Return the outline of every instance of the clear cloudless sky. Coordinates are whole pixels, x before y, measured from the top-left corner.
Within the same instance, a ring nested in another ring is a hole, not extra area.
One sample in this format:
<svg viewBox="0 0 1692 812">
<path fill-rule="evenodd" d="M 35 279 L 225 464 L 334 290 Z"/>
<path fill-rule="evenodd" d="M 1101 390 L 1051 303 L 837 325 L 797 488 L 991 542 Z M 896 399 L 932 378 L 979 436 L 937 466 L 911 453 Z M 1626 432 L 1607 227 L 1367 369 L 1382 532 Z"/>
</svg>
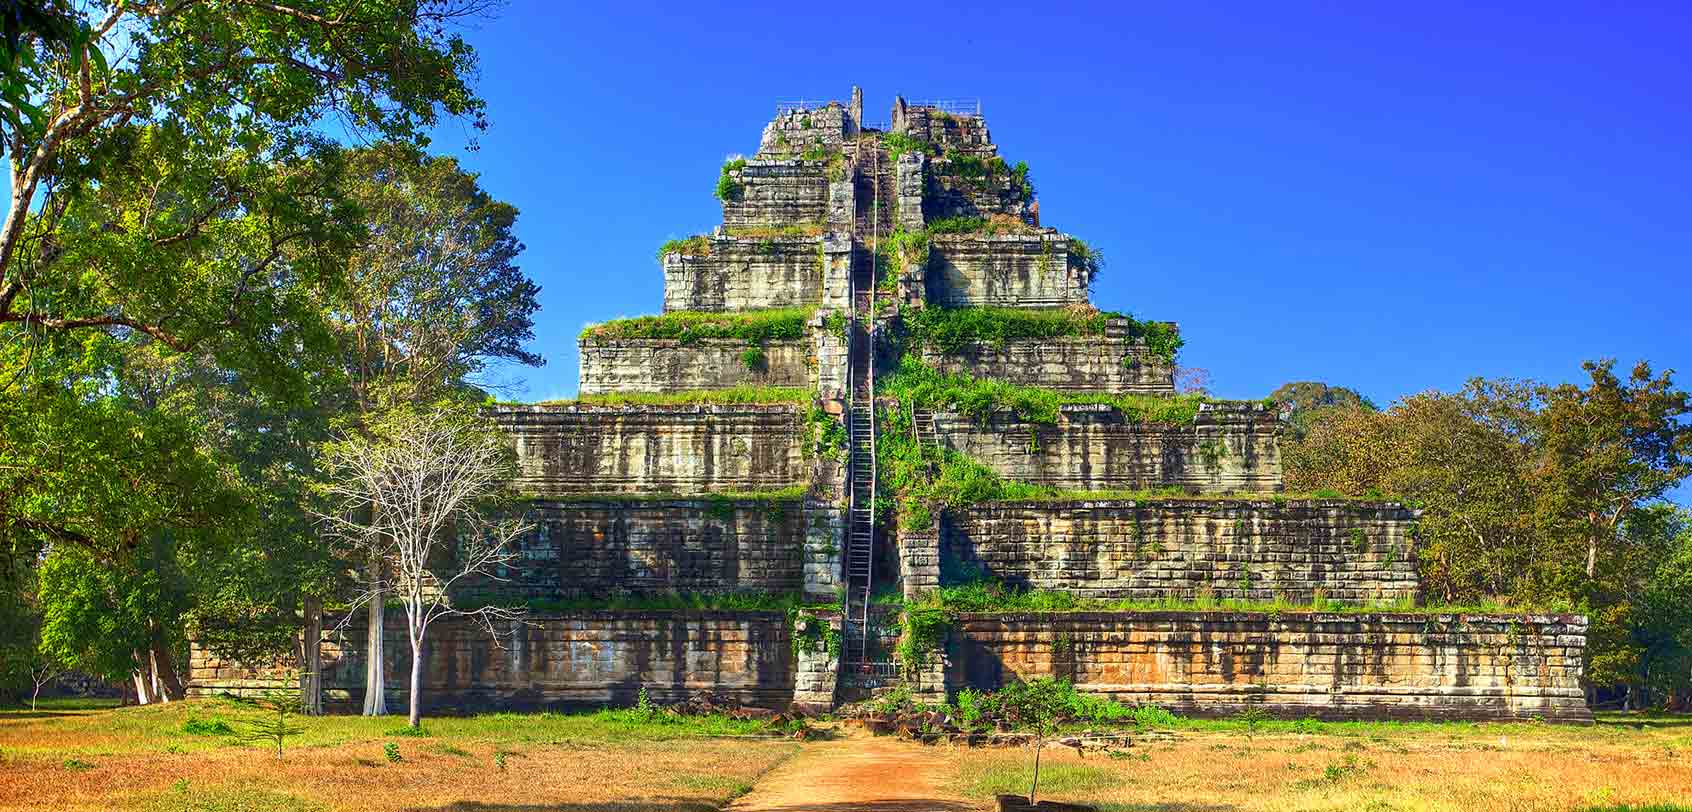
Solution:
<svg viewBox="0 0 1692 812">
<path fill-rule="evenodd" d="M 462 124 L 441 127 L 434 148 L 458 154 L 492 193 L 519 206 L 524 268 L 544 288 L 535 337 L 545 368 L 500 370 L 510 398 L 567 398 L 577 389 L 576 335 L 587 322 L 660 311 L 663 279 L 654 254 L 662 240 L 708 231 L 721 220 L 711 192 L 723 159 L 753 150 L 779 99 L 846 99 L 853 83 L 864 87 L 867 120 L 886 120 L 893 98 L 978 98 L 1002 156 L 1030 163 L 1044 223 L 1089 240 L 1107 259 L 1093 295 L 1098 306 L 1181 323 L 1185 364 L 1210 370 L 1217 396 L 1259 398 L 1286 381 L 1317 380 L 1354 387 L 1382 405 L 1424 389 L 1456 390 L 1472 375 L 1578 381 L 1582 359 L 1609 357 L 1679 368 L 1692 386 L 1692 216 L 1692 3 L 1328 4 L 1283 3 L 1037 4 L 726 4 L 560 3 L 516 1 L 473 29 L 492 126 L 467 153 Z"/>
</svg>

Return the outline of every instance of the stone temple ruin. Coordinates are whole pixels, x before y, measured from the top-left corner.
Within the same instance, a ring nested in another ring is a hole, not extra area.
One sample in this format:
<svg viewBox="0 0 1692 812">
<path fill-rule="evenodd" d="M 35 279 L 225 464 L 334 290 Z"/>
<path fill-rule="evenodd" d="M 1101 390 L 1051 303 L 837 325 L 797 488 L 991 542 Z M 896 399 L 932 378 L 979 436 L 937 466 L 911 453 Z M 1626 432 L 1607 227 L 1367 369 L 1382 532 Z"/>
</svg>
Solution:
<svg viewBox="0 0 1692 812">
<path fill-rule="evenodd" d="M 718 184 L 724 223 L 711 234 L 671 244 L 661 256 L 665 313 L 788 313 L 792 328 L 756 338 L 634 337 L 610 324 L 582 335 L 579 402 L 496 407 L 498 420 L 514 435 L 537 526 L 516 566 L 482 588 L 538 608 L 498 646 L 477 624 L 439 625 L 428 644 L 425 702 L 436 709 L 630 704 L 642 689 L 659 702 L 710 692 L 755 705 L 825 709 L 897 684 L 934 699 L 967 686 L 989 690 L 1017 677 L 1060 676 L 1084 691 L 1194 714 L 1232 713 L 1252 704 L 1282 716 L 1587 719 L 1581 686 L 1585 619 L 1577 616 L 1470 616 L 1408 611 L 1418 593 L 1413 511 L 1397 503 L 1285 496 L 1277 449 L 1283 420 L 1273 403 L 1181 400 L 1173 388 L 1173 326 L 1089 310 L 1093 262 L 1085 243 L 1041 223 L 1025 170 L 1000 160 L 978 107 L 896 101 L 886 129 L 865 126 L 859 91 L 846 103 L 784 105 L 764 130 L 756 155 L 726 164 Z M 1180 609 L 946 614 L 923 657 L 896 661 L 901 610 L 886 594 L 914 600 L 942 586 L 979 578 L 1096 601 L 1188 602 Z M 936 503 L 922 521 L 895 509 L 888 448 L 895 441 L 932 459 L 963 460 L 1006 481 L 1041 486 L 1040 497 Z M 1058 415 L 1036 418 L 1001 405 L 971 411 L 886 391 L 890 376 L 917 368 L 1057 392 Z M 1019 308 L 1072 313 L 1091 328 L 1040 337 L 913 339 L 913 324 L 963 308 Z M 830 608 L 799 611 L 543 609 L 663 594 L 793 593 Z M 326 705 L 356 708 L 362 700 L 365 632 L 356 625 L 321 638 Z M 196 651 L 191 682 L 197 692 L 239 691 L 261 682 L 253 672 Z M 588 396 L 780 387 L 786 399 L 680 399 Z M 1238 599 L 1299 605 L 1398 606 L 1400 611 L 1252 611 L 1200 608 Z M 404 674 L 408 648 L 393 622 L 389 674 Z M 1197 411 L 1167 420 L 1156 403 L 1188 403 Z M 400 702 L 404 679 L 388 682 Z"/>
</svg>

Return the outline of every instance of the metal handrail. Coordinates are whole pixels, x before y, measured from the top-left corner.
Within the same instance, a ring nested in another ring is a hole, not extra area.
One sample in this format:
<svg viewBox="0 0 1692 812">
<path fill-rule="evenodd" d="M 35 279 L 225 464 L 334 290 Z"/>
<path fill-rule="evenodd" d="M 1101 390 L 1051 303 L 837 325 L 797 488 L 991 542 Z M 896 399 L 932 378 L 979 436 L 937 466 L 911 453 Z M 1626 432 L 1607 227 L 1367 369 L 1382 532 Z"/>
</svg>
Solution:
<svg viewBox="0 0 1692 812">
<path fill-rule="evenodd" d="M 868 611 L 873 584 L 874 556 L 873 541 L 876 517 L 878 472 L 877 468 L 875 410 L 875 334 L 878 287 L 875 276 L 879 263 L 879 149 L 872 149 L 872 233 L 870 310 L 866 336 L 868 344 L 865 349 L 867 355 L 869 407 L 870 477 L 869 547 L 865 586 L 861 654 L 867 661 Z"/>
<path fill-rule="evenodd" d="M 981 103 L 979 99 L 943 99 L 941 100 L 920 100 L 907 102 L 907 108 L 931 108 L 951 115 L 981 118 Z"/>
</svg>

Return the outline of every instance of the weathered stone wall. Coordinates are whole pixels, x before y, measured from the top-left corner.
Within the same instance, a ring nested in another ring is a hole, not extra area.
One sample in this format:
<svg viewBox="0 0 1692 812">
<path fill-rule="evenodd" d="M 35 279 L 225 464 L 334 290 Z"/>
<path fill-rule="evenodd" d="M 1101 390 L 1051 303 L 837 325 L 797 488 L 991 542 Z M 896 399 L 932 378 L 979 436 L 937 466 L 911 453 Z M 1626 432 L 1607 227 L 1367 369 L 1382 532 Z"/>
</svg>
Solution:
<svg viewBox="0 0 1692 812">
<path fill-rule="evenodd" d="M 1032 206 L 1033 200 L 1025 196 L 1026 191 L 1009 173 L 1001 173 L 988 177 L 969 177 L 958 174 L 944 158 L 928 161 L 923 196 L 923 213 L 928 221 L 953 217 L 987 218 L 993 215 L 1006 215 L 1031 226 L 1036 223 Z"/>
<path fill-rule="evenodd" d="M 895 168 L 895 183 L 896 227 L 912 233 L 924 230 L 923 200 L 926 170 L 926 154 L 919 150 L 909 150 L 899 156 Z"/>
<path fill-rule="evenodd" d="M 571 708 L 635 704 L 643 687 L 654 702 L 672 702 L 709 692 L 758 706 L 784 708 L 792 699 L 794 680 L 790 635 L 783 612 L 620 611 L 532 614 L 524 622 L 503 624 L 499 644 L 475 621 L 450 618 L 432 624 L 425 650 L 422 704 L 433 712 L 507 708 Z M 340 633 L 330 633 L 323 648 L 324 705 L 334 711 L 354 710 L 363 702 L 366 631 L 357 619 Z M 410 656 L 402 617 L 390 617 L 384 643 L 390 706 L 406 707 Z"/>
<path fill-rule="evenodd" d="M 984 118 L 970 115 L 963 116 L 944 113 L 934 108 L 917 106 L 908 106 L 901 110 L 895 107 L 893 129 L 930 142 L 946 150 L 955 150 L 986 156 L 996 155 L 997 149 L 992 142 Z"/>
<path fill-rule="evenodd" d="M 579 341 L 580 359 L 579 393 L 586 395 L 614 392 L 663 392 L 722 389 L 745 385 L 762 385 L 805 388 L 813 385 L 812 347 L 808 340 L 768 341 L 761 345 L 765 357 L 762 366 L 748 368 L 743 355 L 759 345 L 733 339 L 706 339 L 685 344 L 675 339 L 602 339 L 584 338 Z"/>
<path fill-rule="evenodd" d="M 940 550 L 943 571 L 959 577 L 984 576 L 1026 587 L 1061 590 L 1086 598 L 1190 599 L 1206 593 L 1217 599 L 1288 600 L 1309 603 L 1319 590 L 1328 599 L 1357 604 L 1414 599 L 1419 587 L 1409 528 L 1416 514 L 1398 503 L 1363 503 L 1341 500 L 1271 501 L 1163 499 L 1137 501 L 989 502 L 947 512 L 941 519 Z"/>
<path fill-rule="evenodd" d="M 830 196 L 825 161 L 783 160 L 753 160 L 731 174 L 743 187 L 737 198 L 723 201 L 724 225 L 728 227 L 780 227 L 824 222 L 828 215 Z"/>
<path fill-rule="evenodd" d="M 940 441 L 990 467 L 1004 477 L 1066 489 L 1152 489 L 1172 486 L 1203 493 L 1279 491 L 1282 477 L 1277 441 L 1281 426 L 1277 413 L 1257 404 L 1206 406 L 1191 425 L 1138 423 L 1127 420 L 1118 410 L 1107 406 L 1063 406 L 1056 425 L 1028 423 L 1009 411 L 996 413 L 981 424 L 962 414 L 935 412 L 935 423 Z"/>
<path fill-rule="evenodd" d="M 816 389 L 818 398 L 825 401 L 834 400 L 843 403 L 846 397 L 847 379 L 849 373 L 847 340 L 845 336 L 836 334 L 827 327 L 827 314 L 820 312 L 811 321 L 811 339 L 816 367 Z M 840 314 L 841 318 L 847 318 L 846 311 L 830 311 Z"/>
<path fill-rule="evenodd" d="M 825 106 L 803 110 L 791 110 L 781 113 L 766 126 L 761 136 L 758 154 L 763 158 L 797 154 L 814 145 L 837 149 L 847 139 L 856 135 L 857 127 L 846 107 L 838 102 L 831 102 Z"/>
<path fill-rule="evenodd" d="M 515 440 L 520 470 L 513 485 L 534 499 L 592 493 L 694 493 L 781 488 L 809 482 L 810 468 L 804 454 L 801 406 L 785 404 L 639 406 L 601 406 L 569 403 L 493 407 L 492 416 Z"/>
<path fill-rule="evenodd" d="M 793 704 L 795 710 L 804 713 L 826 713 L 834 708 L 840 661 L 838 652 L 830 653 L 825 637 L 810 645 L 800 645 L 796 653 Z M 833 635 L 841 634 L 843 626 L 840 612 L 806 612 L 818 623 L 822 623 Z M 802 617 L 799 622 L 806 622 Z"/>
<path fill-rule="evenodd" d="M 1141 394 L 1165 396 L 1174 394 L 1173 365 L 1148 351 L 1143 344 L 1118 331 L 1116 335 L 974 343 L 948 354 L 926 346 L 920 356 L 926 365 L 948 373 L 964 373 L 976 377 L 1073 393 Z"/>
<path fill-rule="evenodd" d="M 1236 713 L 1250 704 L 1284 717 L 1359 718 L 1503 718 L 1590 719 L 1581 688 L 1586 621 L 1582 616 L 1503 617 L 1394 614 L 1112 612 L 1108 613 L 960 615 L 950 644 L 952 688 L 995 689 L 1011 679 L 1053 676 L 1071 680 L 1079 690 L 1127 702 L 1156 704 L 1182 714 L 1217 715 Z"/>
<path fill-rule="evenodd" d="M 819 237 L 779 237 L 763 238 L 720 236 L 709 237 L 709 255 L 664 254 L 661 263 L 665 279 L 663 311 L 736 311 L 783 307 L 812 306 L 824 301 L 824 267 Z"/>
<path fill-rule="evenodd" d="M 713 593 L 751 591 L 782 593 L 800 592 L 804 583 L 807 514 L 801 499 L 779 501 L 680 498 L 576 501 L 536 501 L 529 506 L 528 519 L 536 529 L 519 541 L 516 560 L 485 577 L 464 582 L 459 594 L 503 602 L 588 596 L 645 595 L 690 592 Z"/>
<path fill-rule="evenodd" d="M 1089 301 L 1089 285 L 1086 271 L 1070 258 L 1067 239 L 1053 231 L 1041 234 L 965 235 L 936 235 L 931 241 L 931 251 L 927 271 L 927 301 L 944 306 L 1052 307 L 1085 304 Z"/>
</svg>

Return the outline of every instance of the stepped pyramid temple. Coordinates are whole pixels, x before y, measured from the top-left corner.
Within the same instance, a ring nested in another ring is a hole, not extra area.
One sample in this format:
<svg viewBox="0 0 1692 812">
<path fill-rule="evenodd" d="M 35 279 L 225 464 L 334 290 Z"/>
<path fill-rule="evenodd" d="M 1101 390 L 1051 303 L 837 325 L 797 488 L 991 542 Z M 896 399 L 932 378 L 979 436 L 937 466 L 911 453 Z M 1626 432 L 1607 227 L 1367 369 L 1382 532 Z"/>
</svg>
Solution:
<svg viewBox="0 0 1692 812">
<path fill-rule="evenodd" d="M 1045 675 L 1071 681 L 1081 691 L 1191 714 L 1231 714 L 1253 705 L 1280 717 L 1589 719 L 1582 690 L 1583 616 L 1447 614 L 1419 606 L 1415 511 L 1399 503 L 1285 494 L 1277 445 L 1285 425 L 1278 405 L 1177 395 L 1173 365 L 1182 340 L 1175 325 L 1094 309 L 1089 290 L 1100 261 L 1084 241 L 1042 223 L 1026 166 L 1001 159 L 977 103 L 896 101 L 886 124 L 867 124 L 856 88 L 849 102 L 781 104 L 751 157 L 727 162 L 716 182 L 724 220 L 713 232 L 663 246 L 664 314 L 591 326 L 580 338 L 580 400 L 493 408 L 514 439 L 536 530 L 523 541 L 520 560 L 461 598 L 529 606 L 528 618 L 498 640 L 475 622 L 439 622 L 427 642 L 425 704 L 438 710 L 630 704 L 644 690 L 656 702 L 710 694 L 751 705 L 821 711 L 901 685 L 923 700 Z M 330 708 L 358 708 L 364 691 L 366 634 L 359 619 L 321 635 L 323 699 Z M 242 691 L 264 682 L 260 674 L 197 651 L 192 676 L 196 692 Z M 409 673 L 403 623 L 389 622 L 389 674 Z M 389 678 L 395 701 L 404 700 L 405 679 Z"/>
</svg>

